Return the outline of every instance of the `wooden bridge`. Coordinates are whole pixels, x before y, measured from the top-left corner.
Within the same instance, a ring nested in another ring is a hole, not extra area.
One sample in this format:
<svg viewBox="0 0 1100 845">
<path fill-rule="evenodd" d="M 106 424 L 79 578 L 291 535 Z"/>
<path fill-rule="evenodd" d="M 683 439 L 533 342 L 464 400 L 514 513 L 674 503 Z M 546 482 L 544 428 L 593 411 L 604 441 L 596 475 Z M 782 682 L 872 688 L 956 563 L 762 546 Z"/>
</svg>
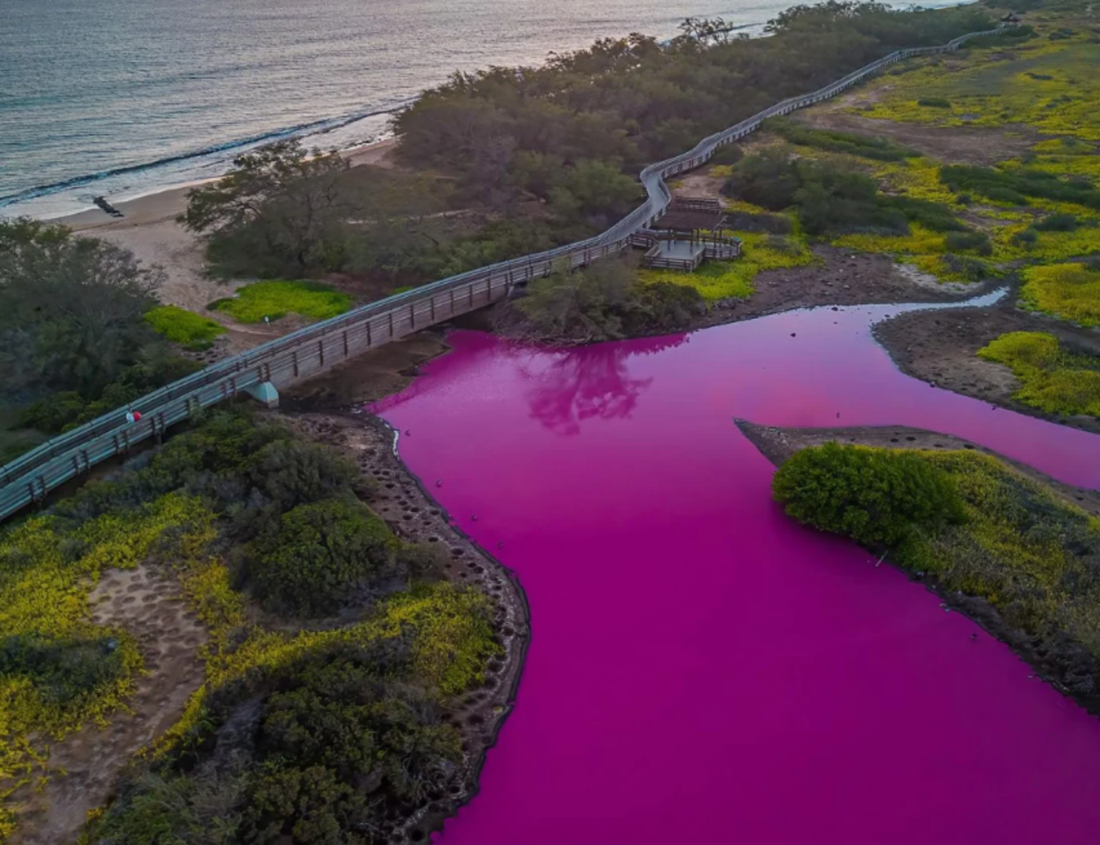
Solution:
<svg viewBox="0 0 1100 845">
<path fill-rule="evenodd" d="M 645 168 L 639 176 L 648 196 L 642 205 L 601 235 L 576 243 L 467 272 L 360 307 L 332 319 L 317 323 L 213 365 L 132 402 L 128 409 L 141 413 L 140 421 L 128 425 L 123 407 L 41 445 L 0 468 L 0 520 L 45 497 L 51 490 L 146 439 L 162 435 L 169 427 L 192 416 L 199 410 L 244 393 L 269 403 L 277 401 L 278 389 L 317 374 L 353 356 L 429 326 L 485 306 L 508 295 L 514 287 L 561 269 L 572 269 L 630 248 L 637 234 L 648 229 L 670 203 L 671 194 L 664 180 L 704 164 L 719 150 L 758 129 L 765 120 L 832 98 L 893 64 L 912 57 L 954 51 L 972 38 L 999 33 L 999 29 L 961 36 L 943 46 L 897 51 L 810 94 L 785 100 L 727 129 L 706 138 L 689 151 Z"/>
</svg>

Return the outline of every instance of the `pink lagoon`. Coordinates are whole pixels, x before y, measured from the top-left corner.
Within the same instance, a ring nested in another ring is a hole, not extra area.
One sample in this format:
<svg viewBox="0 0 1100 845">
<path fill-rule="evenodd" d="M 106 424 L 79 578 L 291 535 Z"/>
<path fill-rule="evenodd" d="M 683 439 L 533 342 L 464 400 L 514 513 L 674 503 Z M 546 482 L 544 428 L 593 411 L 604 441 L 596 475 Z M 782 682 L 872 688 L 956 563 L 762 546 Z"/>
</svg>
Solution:
<svg viewBox="0 0 1100 845">
<path fill-rule="evenodd" d="M 407 391 L 382 403 L 379 412 L 401 432 L 399 452 L 464 530 L 516 572 L 531 605 L 532 640 L 515 707 L 482 771 L 481 791 L 436 837 L 446 845 L 651 845 L 694 842 L 858 845 L 1094 843 L 1100 821 L 1100 722 L 1037 678 L 1024 662 L 968 620 L 941 608 L 938 597 L 849 542 L 798 527 L 770 498 L 772 466 L 736 429 L 734 418 L 781 426 L 910 425 L 966 437 L 1072 484 L 1100 488 L 1100 438 L 948 393 L 902 375 L 870 337 L 869 326 L 898 306 L 793 312 L 690 334 L 562 350 L 527 349 L 478 333 L 452 333 L 453 352 L 431 363 Z"/>
</svg>

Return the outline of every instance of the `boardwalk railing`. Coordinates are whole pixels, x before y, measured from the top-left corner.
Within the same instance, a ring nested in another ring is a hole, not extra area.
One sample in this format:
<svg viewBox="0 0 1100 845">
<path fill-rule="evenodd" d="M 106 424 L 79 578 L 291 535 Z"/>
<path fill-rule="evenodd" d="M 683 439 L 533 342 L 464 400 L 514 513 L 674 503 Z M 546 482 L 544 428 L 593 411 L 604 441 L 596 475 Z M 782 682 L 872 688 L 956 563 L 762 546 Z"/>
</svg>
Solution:
<svg viewBox="0 0 1100 845">
<path fill-rule="evenodd" d="M 999 29 L 961 36 L 942 46 L 899 50 L 810 94 L 787 99 L 723 131 L 707 137 L 688 152 L 644 168 L 640 176 L 648 200 L 601 235 L 583 241 L 456 275 L 355 309 L 337 317 L 304 328 L 209 367 L 147 395 L 123 409 L 119 409 L 49 441 L 0 468 L 0 520 L 45 497 L 49 491 L 148 438 L 160 435 L 170 426 L 188 418 L 200 410 L 245 392 L 283 387 L 316 374 L 352 356 L 506 297 L 513 287 L 558 270 L 583 266 L 598 258 L 619 253 L 630 246 L 632 233 L 648 227 L 669 204 L 671 195 L 664 179 L 705 164 L 717 151 L 756 130 L 766 120 L 829 99 L 895 63 L 913 57 L 953 51 L 972 38 L 999 33 Z M 126 422 L 126 410 L 139 411 L 142 419 L 133 425 Z"/>
</svg>

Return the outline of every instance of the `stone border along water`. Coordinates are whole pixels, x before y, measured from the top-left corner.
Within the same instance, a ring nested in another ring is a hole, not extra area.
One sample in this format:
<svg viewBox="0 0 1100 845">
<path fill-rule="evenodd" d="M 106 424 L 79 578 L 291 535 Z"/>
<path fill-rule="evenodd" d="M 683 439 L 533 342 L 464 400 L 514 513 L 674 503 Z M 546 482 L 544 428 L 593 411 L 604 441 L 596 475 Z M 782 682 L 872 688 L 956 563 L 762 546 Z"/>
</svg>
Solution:
<svg viewBox="0 0 1100 845">
<path fill-rule="evenodd" d="M 602 234 L 576 243 L 463 273 L 360 307 L 339 316 L 303 328 L 237 356 L 221 361 L 36 447 L 0 469 L 0 521 L 30 504 L 43 500 L 51 490 L 150 437 L 160 437 L 172 425 L 207 407 L 245 392 L 270 406 L 278 402 L 277 388 L 314 375 L 356 354 L 507 297 L 512 287 L 549 274 L 556 269 L 572 269 L 629 248 L 634 233 L 647 227 L 668 205 L 672 196 L 663 179 L 704 164 L 721 148 L 757 130 L 764 121 L 831 98 L 890 65 L 912 57 L 951 52 L 973 38 L 994 35 L 1007 28 L 1005 24 L 991 30 L 963 35 L 941 46 L 898 50 L 812 93 L 784 100 L 728 129 L 705 138 L 690 151 L 646 167 L 640 175 L 648 200 Z M 141 412 L 140 422 L 127 424 L 127 410 Z"/>
</svg>

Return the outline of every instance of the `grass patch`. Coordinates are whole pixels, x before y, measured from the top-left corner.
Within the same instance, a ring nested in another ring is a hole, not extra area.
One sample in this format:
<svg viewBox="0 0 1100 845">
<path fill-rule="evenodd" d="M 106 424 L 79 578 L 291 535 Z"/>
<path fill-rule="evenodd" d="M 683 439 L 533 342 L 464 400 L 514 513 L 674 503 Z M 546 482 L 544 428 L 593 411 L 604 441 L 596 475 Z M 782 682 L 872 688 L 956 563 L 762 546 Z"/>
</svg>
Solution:
<svg viewBox="0 0 1100 845">
<path fill-rule="evenodd" d="M 1021 306 L 1027 309 L 1047 313 L 1086 326 L 1100 326 L 1100 271 L 1082 263 L 1069 263 L 1025 268 L 1023 275 L 1025 282 L 1021 290 Z"/>
<path fill-rule="evenodd" d="M 1036 332 L 1014 332 L 1000 336 L 978 351 L 978 357 L 1008 365 L 1021 383 L 1021 388 L 1014 393 L 1014 398 L 1023 403 L 1052 414 L 1072 415 L 1083 414 L 1100 417 L 1100 357 L 1071 353 L 1061 347 L 1057 338 L 1048 334 Z"/>
<path fill-rule="evenodd" d="M 1062 179 L 1058 175 L 1046 171 L 1023 167 L 1011 170 L 964 165 L 952 165 L 941 168 L 941 180 L 952 192 L 977 194 L 996 202 L 1019 206 L 1029 205 L 1032 199 L 1039 198 L 1065 203 L 1071 203 L 1095 210 L 1100 210 L 1100 191 L 1091 182 Z"/>
<path fill-rule="evenodd" d="M 213 345 L 215 339 L 226 332 L 225 327 L 215 321 L 173 305 L 152 308 L 145 315 L 145 319 L 155 331 L 170 341 L 193 351 L 200 351 L 208 349 Z"/>
<path fill-rule="evenodd" d="M 318 320 L 327 319 L 346 312 L 352 305 L 351 297 L 327 285 L 309 281 L 261 281 L 240 288 L 235 297 L 219 300 L 210 307 L 228 314 L 240 323 L 258 323 L 267 318 L 272 322 L 292 313 Z"/>
<path fill-rule="evenodd" d="M 934 574 L 944 589 L 989 601 L 1009 626 L 1037 638 L 1040 653 L 1047 654 L 1062 670 L 1061 682 L 1080 695 L 1093 696 L 1100 673 L 1100 570 L 1094 565 L 1100 554 L 1100 521 L 990 456 L 964 451 L 942 452 L 876 449 L 830 444 L 801 451 L 776 472 L 774 492 L 795 519 L 890 550 L 892 560 L 908 571 Z M 944 507 L 930 510 L 928 495 Z M 962 503 L 958 512 L 950 502 Z"/>
<path fill-rule="evenodd" d="M 748 298 L 756 291 L 752 281 L 761 272 L 767 270 L 784 269 L 813 264 L 816 258 L 803 242 L 797 238 L 748 232 L 725 232 L 742 239 L 742 258 L 727 262 L 707 261 L 692 273 L 663 270 L 640 270 L 639 276 L 644 285 L 664 282 L 695 289 L 705 301 L 712 302 L 728 298 Z"/>
</svg>

